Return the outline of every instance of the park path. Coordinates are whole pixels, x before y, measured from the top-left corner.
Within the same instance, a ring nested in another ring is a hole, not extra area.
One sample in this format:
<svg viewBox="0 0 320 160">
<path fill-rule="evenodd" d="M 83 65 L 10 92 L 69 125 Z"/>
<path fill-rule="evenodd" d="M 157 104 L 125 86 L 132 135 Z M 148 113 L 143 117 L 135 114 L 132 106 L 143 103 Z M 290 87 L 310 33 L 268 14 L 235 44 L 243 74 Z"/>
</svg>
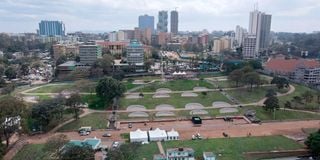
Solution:
<svg viewBox="0 0 320 160">
<path fill-rule="evenodd" d="M 157 144 L 159 151 L 159 153 L 165 155 L 165 153 L 162 145 L 160 141 L 158 141 Z"/>
</svg>

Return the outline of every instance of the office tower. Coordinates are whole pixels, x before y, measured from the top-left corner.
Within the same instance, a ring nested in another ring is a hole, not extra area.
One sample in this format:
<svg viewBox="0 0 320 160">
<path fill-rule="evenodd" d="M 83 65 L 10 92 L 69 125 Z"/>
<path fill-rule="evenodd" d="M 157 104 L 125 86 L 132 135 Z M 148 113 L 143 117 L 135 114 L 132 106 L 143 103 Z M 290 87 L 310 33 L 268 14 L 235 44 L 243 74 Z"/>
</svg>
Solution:
<svg viewBox="0 0 320 160">
<path fill-rule="evenodd" d="M 214 39 L 214 44 L 213 49 L 214 53 L 220 53 L 225 50 L 230 50 L 231 48 L 231 39 L 228 37 L 222 37 L 222 38 L 215 40 Z"/>
<path fill-rule="evenodd" d="M 46 21 L 42 20 L 39 24 L 39 35 L 44 36 L 64 36 L 65 34 L 65 26 L 63 22 L 61 21 Z"/>
<path fill-rule="evenodd" d="M 127 47 L 127 63 L 131 64 L 144 63 L 144 49 L 142 44 L 136 40 L 131 40 L 128 46 Z"/>
<path fill-rule="evenodd" d="M 168 23 L 168 12 L 166 11 L 159 11 L 158 16 L 157 31 L 160 32 L 168 32 L 168 27 L 167 29 Z"/>
<path fill-rule="evenodd" d="M 171 20 L 170 18 L 171 24 L 171 30 L 170 28 L 171 33 L 176 34 L 178 33 L 178 12 L 176 11 L 171 11 Z"/>
<path fill-rule="evenodd" d="M 118 33 L 115 31 L 111 32 L 108 34 L 109 41 L 111 42 L 118 41 Z"/>
<path fill-rule="evenodd" d="M 256 35 L 246 35 L 243 41 L 243 47 L 242 52 L 244 60 L 245 59 L 255 59 L 259 57 L 257 56 L 259 56 L 257 51 L 256 50 L 256 46 L 257 40 Z"/>
<path fill-rule="evenodd" d="M 243 42 L 244 36 L 246 33 L 247 32 L 246 29 L 242 28 L 241 26 L 237 25 L 236 27 L 235 36 L 236 46 L 239 47 L 241 46 Z"/>
<path fill-rule="evenodd" d="M 79 51 L 80 63 L 84 64 L 85 65 L 93 65 L 96 60 L 102 56 L 102 51 L 100 46 L 93 44 L 84 44 L 79 46 Z"/>
<path fill-rule="evenodd" d="M 266 14 L 257 10 L 253 10 L 255 11 L 250 12 L 249 29 L 249 34 L 252 35 L 256 35 L 256 47 L 255 51 L 257 52 L 262 51 L 268 48 L 270 39 L 271 18 L 271 15 Z"/>
<path fill-rule="evenodd" d="M 142 15 L 143 16 L 139 16 L 139 29 L 142 30 L 150 28 L 153 33 L 154 31 L 154 16 Z"/>
</svg>

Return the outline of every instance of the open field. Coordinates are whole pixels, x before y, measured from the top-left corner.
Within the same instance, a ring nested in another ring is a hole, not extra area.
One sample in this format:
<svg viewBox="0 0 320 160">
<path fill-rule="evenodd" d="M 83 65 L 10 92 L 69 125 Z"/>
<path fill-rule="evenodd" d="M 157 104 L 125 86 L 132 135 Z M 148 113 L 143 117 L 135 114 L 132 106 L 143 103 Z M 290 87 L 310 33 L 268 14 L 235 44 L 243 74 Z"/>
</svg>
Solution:
<svg viewBox="0 0 320 160">
<path fill-rule="evenodd" d="M 144 98 L 136 99 L 129 99 L 121 98 L 120 101 L 120 107 L 121 109 L 125 109 L 130 105 L 143 105 L 148 109 L 152 109 L 156 107 L 157 105 L 162 104 L 169 104 L 174 106 L 177 108 L 184 108 L 187 103 L 199 103 L 205 106 L 205 107 L 210 106 L 211 106 L 213 102 L 218 101 L 222 101 L 230 103 L 230 101 L 224 96 L 218 92 L 207 92 L 207 95 L 205 96 L 200 93 L 199 93 L 198 97 L 181 97 L 181 93 L 174 94 L 176 93 L 170 94 L 171 98 L 152 98 L 153 95 L 144 95 Z"/>
<path fill-rule="evenodd" d="M 87 115 L 83 117 L 78 120 L 72 122 L 66 125 L 59 129 L 59 131 L 69 131 L 76 130 L 81 127 L 86 126 L 91 126 L 95 129 L 105 129 L 107 126 L 107 122 L 108 122 L 107 118 L 108 118 L 106 113 L 93 113 L 88 115 Z"/>
<path fill-rule="evenodd" d="M 267 136 L 265 137 L 259 137 L 237 138 L 228 138 L 210 139 L 198 140 L 176 141 L 171 141 L 161 142 L 164 149 L 170 148 L 183 147 L 189 147 L 194 149 L 196 157 L 199 158 L 201 157 L 203 152 L 212 152 L 216 154 L 221 154 L 221 157 L 219 157 L 219 160 L 244 160 L 245 158 L 243 155 L 244 152 L 261 151 L 285 150 L 302 149 L 303 145 L 282 136 Z M 157 152 L 156 150 L 150 151 L 153 147 L 144 154 L 145 158 L 150 157 Z M 142 149 L 141 152 L 145 152 Z"/>
<path fill-rule="evenodd" d="M 173 91 L 180 91 L 193 90 L 194 87 L 206 87 L 212 89 L 214 88 L 214 86 L 207 82 L 203 80 L 172 80 L 174 81 L 169 81 L 164 83 L 162 82 L 158 82 L 145 87 L 137 91 L 138 92 L 155 92 L 157 89 L 162 88 L 168 88 L 172 90 Z"/>
<path fill-rule="evenodd" d="M 262 107 L 246 106 L 241 109 L 242 116 L 244 114 L 246 110 L 254 110 L 256 111 L 256 115 L 259 119 L 263 121 L 278 120 L 282 121 L 283 120 L 303 120 L 316 119 L 320 119 L 320 115 L 308 113 L 295 111 L 281 110 L 276 110 L 275 119 L 274 118 L 274 114 L 273 112 L 265 111 Z"/>
<path fill-rule="evenodd" d="M 283 107 L 286 101 L 290 101 L 292 105 L 293 108 L 298 109 L 319 110 L 319 104 L 317 102 L 317 98 L 316 91 L 305 86 L 297 84 L 293 84 L 295 88 L 295 92 L 286 96 L 279 97 L 279 103 L 281 107 Z M 313 101 L 310 103 L 306 103 L 303 99 L 303 103 L 301 104 L 292 102 L 293 98 L 296 96 L 298 96 L 302 98 L 302 94 L 307 91 L 312 91 L 310 92 L 314 93 Z"/>
<path fill-rule="evenodd" d="M 249 88 L 243 89 L 234 90 L 226 91 L 227 93 L 236 99 L 243 103 L 251 103 L 256 102 L 264 98 L 269 88 L 270 89 L 275 89 L 275 87 L 256 87 L 252 89 L 252 91 L 249 90 Z"/>
<path fill-rule="evenodd" d="M 14 156 L 13 160 L 40 160 L 47 159 L 49 158 L 47 154 L 42 150 L 44 146 L 44 144 L 29 144 L 25 146 Z"/>
</svg>

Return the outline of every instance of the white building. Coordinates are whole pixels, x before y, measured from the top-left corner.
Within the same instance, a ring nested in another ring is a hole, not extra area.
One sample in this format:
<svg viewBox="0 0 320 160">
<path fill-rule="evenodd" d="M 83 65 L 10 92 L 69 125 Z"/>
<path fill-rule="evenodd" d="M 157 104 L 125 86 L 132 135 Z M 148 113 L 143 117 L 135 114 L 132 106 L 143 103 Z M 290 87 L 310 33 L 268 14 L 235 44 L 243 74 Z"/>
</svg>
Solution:
<svg viewBox="0 0 320 160">
<path fill-rule="evenodd" d="M 139 42 L 135 40 L 132 40 L 128 46 L 127 47 L 127 62 L 130 64 L 139 64 L 144 63 L 144 50 L 143 45 Z"/>
<path fill-rule="evenodd" d="M 109 36 L 109 41 L 112 42 L 118 41 L 118 33 L 115 31 L 111 32 L 110 32 L 108 36 Z"/>
<path fill-rule="evenodd" d="M 243 43 L 243 40 L 246 33 L 247 32 L 246 29 L 241 27 L 242 26 L 237 25 L 236 27 L 235 36 L 236 46 L 240 47 Z"/>
<path fill-rule="evenodd" d="M 130 131 L 130 142 L 148 142 L 148 136 L 147 131 L 142 131 L 139 129 L 135 130 L 137 131 Z"/>
<path fill-rule="evenodd" d="M 167 140 L 179 140 L 179 133 L 173 129 L 172 130 L 167 132 Z"/>
<path fill-rule="evenodd" d="M 156 130 L 152 130 L 148 131 L 149 136 L 149 140 L 152 141 L 163 141 L 167 140 L 167 134 L 165 130 L 161 130 L 158 128 L 154 129 Z"/>
</svg>

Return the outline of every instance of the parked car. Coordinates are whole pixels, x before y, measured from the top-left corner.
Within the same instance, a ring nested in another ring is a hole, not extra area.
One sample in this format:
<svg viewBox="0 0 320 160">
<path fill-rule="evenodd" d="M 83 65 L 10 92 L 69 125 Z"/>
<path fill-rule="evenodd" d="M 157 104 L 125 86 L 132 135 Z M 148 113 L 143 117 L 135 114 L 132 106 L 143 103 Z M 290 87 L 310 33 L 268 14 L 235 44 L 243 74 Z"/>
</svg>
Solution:
<svg viewBox="0 0 320 160">
<path fill-rule="evenodd" d="M 110 137 L 113 136 L 109 133 L 105 133 L 101 136 L 104 137 Z"/>
<path fill-rule="evenodd" d="M 112 147 L 115 148 L 119 147 L 120 145 L 120 143 L 116 141 L 114 143 L 113 141 Z"/>
<path fill-rule="evenodd" d="M 90 134 L 90 132 L 88 131 L 81 131 L 79 132 L 80 136 L 86 136 Z"/>
</svg>

